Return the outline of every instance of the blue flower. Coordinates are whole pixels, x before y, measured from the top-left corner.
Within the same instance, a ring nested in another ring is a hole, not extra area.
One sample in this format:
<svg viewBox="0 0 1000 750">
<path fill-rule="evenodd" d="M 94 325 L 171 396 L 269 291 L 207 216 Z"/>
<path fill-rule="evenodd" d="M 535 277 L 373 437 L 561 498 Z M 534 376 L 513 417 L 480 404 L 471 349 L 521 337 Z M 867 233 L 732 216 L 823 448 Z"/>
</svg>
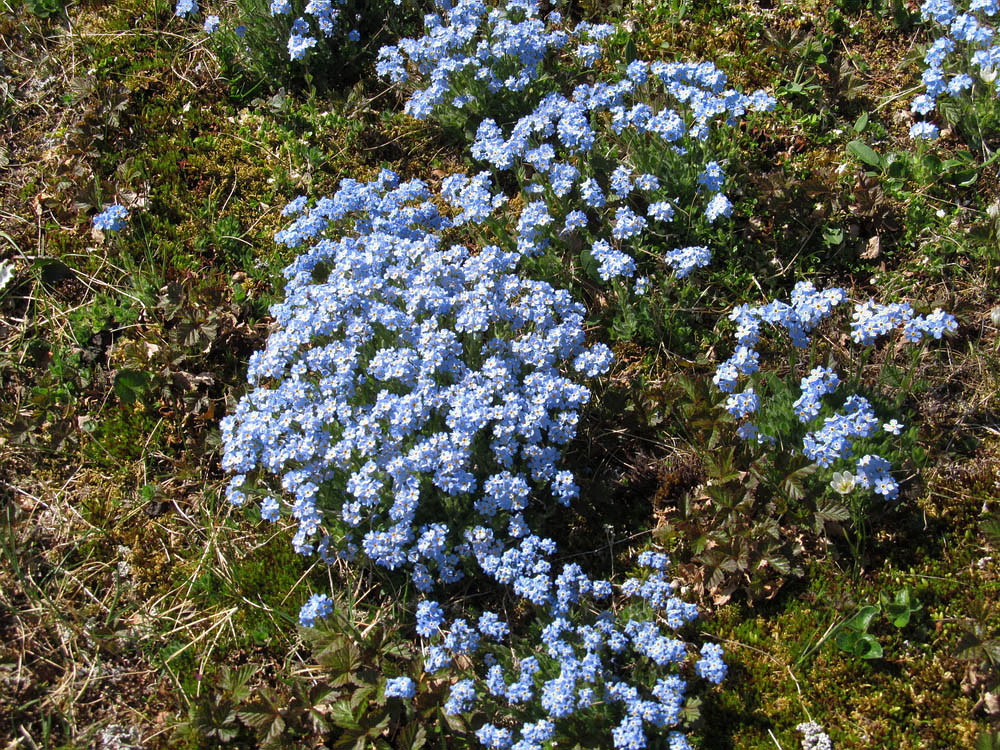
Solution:
<svg viewBox="0 0 1000 750">
<path fill-rule="evenodd" d="M 179 17 L 184 17 L 198 14 L 199 8 L 197 0 L 178 0 L 175 9 L 175 15 Z"/>
<path fill-rule="evenodd" d="M 727 217 L 731 215 L 733 207 L 731 203 L 727 197 L 720 193 L 713 196 L 706 207 L 705 216 L 709 223 L 714 223 L 719 216 Z"/>
<path fill-rule="evenodd" d="M 385 698 L 394 697 L 408 699 L 413 698 L 416 692 L 416 688 L 415 684 L 411 678 L 404 676 L 394 678 L 390 678 L 386 683 L 384 691 Z"/>
<path fill-rule="evenodd" d="M 300 60 L 304 58 L 308 50 L 316 46 L 317 42 L 315 38 L 294 33 L 289 37 L 287 46 L 291 60 Z"/>
<path fill-rule="evenodd" d="M 476 698 L 473 679 L 465 679 L 457 682 L 452 686 L 447 700 L 444 706 L 444 713 L 454 715 L 464 713 L 470 710 Z"/>
<path fill-rule="evenodd" d="M 510 729 L 497 727 L 495 725 L 487 723 L 482 726 L 476 733 L 477 738 L 482 746 L 494 750 L 505 750 L 511 747 L 513 740 L 513 734 Z"/>
<path fill-rule="evenodd" d="M 445 619 L 443 610 L 437 602 L 429 600 L 423 600 L 418 604 L 417 611 L 417 621 L 416 630 L 418 634 L 428 638 L 435 636 L 438 632 Z"/>
<path fill-rule="evenodd" d="M 711 261 L 711 252 L 706 246 L 694 246 L 670 251 L 664 255 L 664 260 L 673 267 L 678 278 L 683 278 L 689 275 L 695 268 L 707 266 Z"/>
<path fill-rule="evenodd" d="M 105 231 L 119 231 L 125 228 L 129 213 L 122 205 L 115 203 L 108 207 L 101 213 L 94 217 L 93 224 L 95 228 Z"/>
<path fill-rule="evenodd" d="M 643 217 L 636 215 L 628 206 L 621 206 L 616 210 L 615 221 L 612 231 L 612 236 L 616 239 L 626 239 L 640 234 L 646 228 L 646 221 Z"/>
<path fill-rule="evenodd" d="M 939 129 L 933 124 L 925 121 L 921 121 L 913 124 L 909 130 L 909 134 L 912 139 L 919 140 L 934 140 L 938 138 L 939 134 Z"/>
<path fill-rule="evenodd" d="M 701 649 L 701 654 L 702 658 L 697 661 L 695 665 L 695 669 L 698 675 L 715 684 L 719 684 L 724 678 L 727 672 L 727 666 L 722 660 L 723 649 L 719 645 L 712 643 L 705 643 Z"/>
<path fill-rule="evenodd" d="M 314 627 L 316 620 L 327 617 L 333 610 L 333 603 L 329 596 L 325 594 L 313 594 L 300 610 L 299 617 L 300 624 L 304 627 Z"/>
<path fill-rule="evenodd" d="M 719 164 L 714 160 L 705 165 L 704 171 L 698 176 L 698 183 L 710 192 L 717 192 L 721 190 L 724 182 L 725 176 Z"/>
<path fill-rule="evenodd" d="M 755 394 L 753 388 L 749 387 L 742 393 L 730 395 L 727 399 L 725 407 L 728 412 L 737 419 L 743 419 L 759 409 L 760 401 L 759 395 Z"/>
</svg>

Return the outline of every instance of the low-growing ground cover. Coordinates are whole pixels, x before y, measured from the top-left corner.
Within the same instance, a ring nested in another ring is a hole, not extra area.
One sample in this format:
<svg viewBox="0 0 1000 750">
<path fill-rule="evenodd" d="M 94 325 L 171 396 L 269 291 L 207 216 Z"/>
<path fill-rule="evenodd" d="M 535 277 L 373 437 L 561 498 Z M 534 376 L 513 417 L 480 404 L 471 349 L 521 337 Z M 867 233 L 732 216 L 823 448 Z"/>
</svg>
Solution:
<svg viewBox="0 0 1000 750">
<path fill-rule="evenodd" d="M 620 24 L 594 69 L 612 81 L 629 61 L 713 61 L 742 92 L 763 89 L 776 98 L 774 111 L 747 118 L 708 144 L 724 172 L 732 217 L 708 224 L 670 224 L 662 239 L 637 238 L 629 247 L 654 282 L 645 295 L 607 282 L 577 234 L 542 227 L 528 238 L 556 249 L 525 260 L 522 270 L 584 303 L 587 341 L 610 345 L 616 362 L 595 381 L 562 456 L 580 491 L 566 509 L 535 498 L 526 518 L 533 531 L 559 543 L 553 570 L 578 561 L 590 576 L 623 584 L 642 549 L 668 553 L 679 598 L 698 605 L 699 618 L 680 631 L 686 642 L 721 644 L 728 671 L 720 686 L 698 678 L 693 659 L 679 671 L 693 686 L 681 726 L 693 745 L 707 748 L 804 747 L 797 724 L 813 720 L 841 747 L 993 747 L 998 726 L 997 481 L 1000 226 L 995 133 L 974 143 L 964 136 L 989 121 L 936 119 L 943 135 L 934 142 L 910 141 L 925 49 L 936 37 L 914 4 L 795 1 L 788 3 L 644 3 L 559 6 L 567 21 Z M 281 81 L 257 80 L 202 31 L 203 16 L 182 18 L 170 4 L 28 3 L 2 9 L 2 258 L 3 512 L 0 579 L 0 733 L 14 747 L 478 746 L 489 720 L 501 735 L 515 720 L 445 709 L 457 680 L 477 670 L 469 655 L 456 656 L 455 672 L 425 674 L 414 584 L 396 570 L 297 555 L 292 545 L 298 522 L 269 522 L 254 503 L 228 504 L 220 422 L 247 392 L 247 366 L 273 330 L 269 307 L 285 298 L 284 268 L 302 252 L 272 239 L 293 220 L 280 212 L 292 198 L 333 196 L 341 179 L 373 180 L 385 169 L 424 182 L 442 212 L 452 175 L 490 169 L 472 156 L 480 112 L 416 121 L 402 113 L 415 81 L 393 86 L 368 67 L 337 86 L 315 86 L 317 70 Z M 815 329 L 811 348 L 799 353 L 770 328 L 760 349 L 760 431 L 783 441 L 775 448 L 742 439 L 713 376 L 737 342 L 733 308 L 785 299 L 802 279 L 860 302 L 909 302 L 920 316 L 939 308 L 957 317 L 957 330 L 914 346 L 889 337 L 868 351 L 851 342 L 849 304 Z M 893 502 L 852 489 L 862 472 L 848 464 L 817 468 L 799 452 L 803 429 L 792 411 L 803 375 L 815 366 L 833 367 L 891 429 L 878 432 L 900 494 Z M 520 213 L 533 200 L 537 163 L 513 175 L 497 168 L 491 184 L 511 198 L 486 222 L 449 227 L 449 239 L 470 247 L 518 241 Z M 466 572 L 446 605 L 502 612 L 513 631 L 541 638 L 535 604 Z M 626 703 L 601 697 L 597 710 L 559 730 L 582 746 L 610 747 Z M 712 264 L 680 280 L 644 251 L 673 251 L 689 233 L 711 248 Z M 588 243 L 617 221 L 622 241 L 643 200 L 633 196 L 589 216 Z M 332 614 L 300 630 L 300 608 L 316 593 L 331 596 Z M 116 202 L 129 211 L 122 229 L 95 228 L 93 218 Z M 600 181 L 612 168 L 572 151 L 566 159 Z M 393 34 L 421 35 L 419 9 L 408 6 Z M 498 123 L 508 134 L 519 116 L 501 99 Z M 668 747 L 668 736 L 647 726 L 650 745 Z M 556 90 L 557 64 L 537 84 Z M 632 147 L 601 131 L 620 156 Z"/>
</svg>

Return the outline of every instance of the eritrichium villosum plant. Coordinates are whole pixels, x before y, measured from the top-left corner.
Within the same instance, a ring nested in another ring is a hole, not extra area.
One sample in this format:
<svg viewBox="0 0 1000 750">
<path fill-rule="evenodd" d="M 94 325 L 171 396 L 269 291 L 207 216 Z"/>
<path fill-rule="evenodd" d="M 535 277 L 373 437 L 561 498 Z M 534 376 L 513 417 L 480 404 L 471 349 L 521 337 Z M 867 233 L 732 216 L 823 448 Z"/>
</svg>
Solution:
<svg viewBox="0 0 1000 750">
<path fill-rule="evenodd" d="M 508 173 L 516 179 L 523 205 L 517 227 L 517 249 L 526 256 L 581 245 L 583 265 L 603 282 L 631 278 L 639 294 L 650 287 L 645 273 L 665 267 L 682 278 L 711 261 L 711 249 L 698 241 L 708 226 L 731 214 L 734 206 L 724 192 L 725 168 L 716 155 L 722 132 L 750 111 L 770 111 L 776 100 L 761 90 L 748 96 L 728 87 L 727 76 L 712 63 L 675 63 L 636 61 L 598 73 L 597 63 L 607 46 L 619 37 L 614 26 L 583 23 L 567 28 L 556 11 L 541 19 L 538 3 L 522 0 L 491 9 L 476 0 L 438 4 L 441 11 L 425 18 L 425 36 L 381 49 L 377 71 L 394 82 L 415 87 L 405 107 L 412 116 L 448 122 L 465 117 L 476 133 L 470 153 L 494 174 Z M 510 91 L 525 91 L 519 99 L 525 112 L 510 126 L 500 125 L 501 116 L 490 116 Z M 564 81 L 584 81 L 570 88 Z"/>
<path fill-rule="evenodd" d="M 585 343 L 583 308 L 564 290 L 518 276 L 519 254 L 491 246 L 474 249 L 444 241 L 448 228 L 469 218 L 470 199 L 455 220 L 440 214 L 426 185 L 385 172 L 369 184 L 345 180 L 337 194 L 307 207 L 304 197 L 290 203 L 285 214 L 297 217 L 276 239 L 303 252 L 286 271 L 286 300 L 272 309 L 277 328 L 249 364 L 251 390 L 222 424 L 225 468 L 236 473 L 227 494 L 236 505 L 257 499 L 264 519 L 293 518 L 299 527 L 293 542 L 297 551 L 405 573 L 419 593 L 415 627 L 425 644 L 424 672 L 458 671 L 444 712 L 488 711 L 493 717 L 476 734 L 486 748 L 538 748 L 586 713 L 591 733 L 605 724 L 616 747 L 643 747 L 646 730 L 665 730 L 672 749 L 689 746 L 678 726 L 686 688 L 682 667 L 718 684 L 726 672 L 721 648 L 707 643 L 696 658 L 676 632 L 697 616 L 696 608 L 674 596 L 665 556 L 647 551 L 638 560 L 642 572 L 619 584 L 590 578 L 580 564 L 556 564 L 556 543 L 532 532 L 532 512 L 552 503 L 571 504 L 579 490 L 572 473 L 561 466 L 562 449 L 574 436 L 580 410 L 591 397 L 585 381 L 609 370 L 613 357 L 606 345 Z M 536 640 L 514 632 L 500 614 L 448 601 L 449 585 L 463 578 L 507 591 L 534 613 Z M 309 625 L 330 612 L 330 597 L 316 593 L 301 610 L 301 623 Z M 417 687 L 403 674 L 385 684 L 386 695 L 407 699 Z M 485 191 L 479 211 L 498 201 Z"/>
<path fill-rule="evenodd" d="M 760 306 L 739 305 L 729 317 L 736 325 L 737 348 L 732 355 L 718 366 L 713 380 L 722 391 L 729 394 L 725 406 L 731 415 L 742 422 L 737 430 L 739 437 L 773 445 L 780 441 L 785 449 L 796 450 L 823 469 L 845 468 L 853 471 L 834 472 L 832 488 L 843 495 L 857 488 L 876 493 L 888 501 L 897 497 L 900 485 L 892 475 L 890 462 L 878 455 L 869 453 L 855 458 L 854 442 L 877 434 L 898 435 L 904 426 L 894 418 L 882 422 L 868 398 L 856 393 L 844 394 L 846 385 L 833 367 L 815 366 L 798 383 L 799 397 L 790 405 L 797 422 L 805 428 L 800 446 L 786 444 L 791 436 L 764 433 L 752 420 L 762 405 L 761 396 L 754 387 L 766 382 L 756 374 L 761 370 L 757 348 L 764 323 L 786 331 L 795 349 L 807 349 L 814 329 L 848 299 L 845 290 L 838 288 L 819 290 L 809 281 L 795 284 L 789 303 L 776 300 Z M 958 329 L 955 317 L 938 309 L 926 315 L 917 315 L 908 303 L 880 304 L 870 300 L 853 306 L 850 338 L 855 343 L 867 348 L 897 330 L 905 342 L 916 343 L 928 336 L 939 340 L 945 332 Z M 753 382 L 738 393 L 741 381 Z M 839 411 L 832 406 L 839 401 Z"/>
<path fill-rule="evenodd" d="M 993 24 L 1000 10 L 998 0 L 975 0 L 957 5 L 949 0 L 927 0 L 921 6 L 921 18 L 931 26 L 936 38 L 924 55 L 925 69 L 920 77 L 925 91 L 914 99 L 910 107 L 913 112 L 926 116 L 939 109 L 942 101 L 950 100 L 975 106 L 977 101 L 981 103 L 989 101 L 994 109 L 1000 94 L 1000 49 Z M 935 140 L 940 134 L 939 127 L 927 119 L 914 123 L 910 130 L 910 136 L 915 139 Z"/>
</svg>

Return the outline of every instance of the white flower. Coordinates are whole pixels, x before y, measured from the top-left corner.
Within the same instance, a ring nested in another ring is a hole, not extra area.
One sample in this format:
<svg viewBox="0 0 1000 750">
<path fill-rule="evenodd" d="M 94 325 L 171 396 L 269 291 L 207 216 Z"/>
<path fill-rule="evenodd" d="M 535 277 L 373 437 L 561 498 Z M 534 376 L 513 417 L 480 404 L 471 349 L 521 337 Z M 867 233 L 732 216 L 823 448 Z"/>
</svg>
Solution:
<svg viewBox="0 0 1000 750">
<path fill-rule="evenodd" d="M 9 261 L 5 260 L 6 261 L 0 261 L 0 291 L 2 291 L 10 282 L 13 278 L 14 265 Z"/>
<path fill-rule="evenodd" d="M 830 485 L 833 490 L 839 494 L 844 495 L 849 494 L 854 488 L 856 481 L 856 477 L 849 472 L 834 472 Z"/>
<path fill-rule="evenodd" d="M 883 424 L 883 429 L 888 432 L 894 435 L 899 435 L 902 430 L 904 425 L 900 423 L 895 419 L 890 420 L 890 421 Z"/>
</svg>

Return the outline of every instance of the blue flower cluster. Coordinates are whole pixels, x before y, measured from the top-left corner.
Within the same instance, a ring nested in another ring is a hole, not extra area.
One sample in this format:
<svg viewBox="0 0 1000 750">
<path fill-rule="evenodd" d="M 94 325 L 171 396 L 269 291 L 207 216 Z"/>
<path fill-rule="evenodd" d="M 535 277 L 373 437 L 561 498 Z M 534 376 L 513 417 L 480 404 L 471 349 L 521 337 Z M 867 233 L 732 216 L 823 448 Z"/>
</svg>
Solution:
<svg viewBox="0 0 1000 750">
<path fill-rule="evenodd" d="M 116 203 L 109 206 L 92 219 L 94 227 L 103 231 L 119 231 L 125 228 L 129 214 L 125 207 Z"/>
<path fill-rule="evenodd" d="M 402 677 L 392 678 L 387 681 L 384 690 L 385 697 L 396 697 L 406 699 L 413 698 L 416 693 L 416 686 L 412 679 L 403 675 Z"/>
<path fill-rule="evenodd" d="M 292 23 L 287 44 L 290 60 L 303 60 L 308 51 L 318 45 L 317 37 L 329 40 L 335 36 L 340 29 L 341 23 L 341 8 L 333 6 L 343 6 L 346 0 L 309 0 L 304 9 L 303 15 L 296 17 Z M 270 11 L 272 16 L 290 15 L 292 11 L 290 0 L 271 0 Z"/>
<path fill-rule="evenodd" d="M 424 668 L 427 673 L 458 667 L 477 654 L 485 671 L 468 673 L 453 685 L 444 711 L 463 714 L 488 695 L 498 711 L 515 705 L 538 716 L 521 727 L 485 725 L 477 734 L 484 747 L 541 748 L 556 724 L 598 702 L 620 703 L 624 719 L 614 732 L 617 747 L 640 747 L 644 729 L 676 726 L 686 686 L 678 676 L 664 677 L 649 696 L 616 672 L 637 660 L 674 671 L 689 658 L 686 643 L 660 628 L 679 629 L 698 615 L 695 607 L 674 597 L 666 556 L 648 552 L 638 558 L 648 574 L 626 580 L 619 593 L 631 605 L 611 609 L 615 588 L 609 581 L 590 579 L 577 563 L 555 566 L 556 543 L 531 532 L 529 509 L 547 493 L 556 503 L 568 504 L 580 493 L 572 473 L 560 467 L 562 449 L 575 435 L 579 411 L 591 394 L 579 381 L 608 371 L 614 357 L 604 344 L 584 344 L 584 309 L 563 290 L 518 276 L 520 254 L 489 245 L 476 251 L 442 241 L 447 229 L 487 218 L 498 200 L 487 177 L 447 179 L 442 197 L 457 213 L 450 219 L 438 210 L 426 185 L 385 171 L 371 183 L 344 180 L 338 193 L 311 206 L 298 197 L 283 212 L 294 220 L 275 239 L 303 252 L 286 271 L 286 300 L 271 309 L 276 324 L 265 349 L 251 357 L 248 379 L 254 388 L 222 422 L 225 469 L 235 473 L 227 495 L 237 505 L 259 496 L 262 516 L 272 521 L 286 514 L 298 524 L 293 544 L 301 554 L 316 553 L 325 560 L 360 558 L 385 568 L 404 570 L 424 597 L 416 606 L 416 633 L 427 641 Z M 444 605 L 426 596 L 470 574 L 503 586 L 542 614 L 540 651 L 520 658 L 515 675 L 505 673 L 497 644 L 511 638 L 510 626 L 494 611 L 449 618 Z M 694 667 L 709 682 L 719 682 L 726 671 L 718 652 L 708 649 Z M 331 610 L 329 597 L 315 594 L 302 609 L 299 622 L 308 627 Z M 404 677 L 387 682 L 385 696 L 408 698 L 416 687 Z"/>
<path fill-rule="evenodd" d="M 199 12 L 199 6 L 197 0 L 178 0 L 175 9 L 175 15 L 179 17 L 185 17 L 195 15 Z"/>
<path fill-rule="evenodd" d="M 576 563 L 565 564 L 555 576 L 550 558 L 556 546 L 549 540 L 531 536 L 506 550 L 482 527 L 467 534 L 482 569 L 499 582 L 511 584 L 519 594 L 546 611 L 540 617 L 541 634 L 537 652 L 510 660 L 510 646 L 503 643 L 509 631 L 492 612 L 484 613 L 476 627 L 460 616 L 446 626 L 440 605 L 427 599 L 418 606 L 418 632 L 426 637 L 424 670 L 432 674 L 454 665 L 456 657 L 476 656 L 483 666 L 452 685 L 445 712 L 459 715 L 480 707 L 499 712 L 507 710 L 517 714 L 520 720 L 485 725 L 476 733 L 483 747 L 519 750 L 540 750 L 562 721 L 582 717 L 599 704 L 618 706 L 621 718 L 610 734 L 614 748 L 646 748 L 648 731 L 664 731 L 670 747 L 688 747 L 685 736 L 676 730 L 688 685 L 677 671 L 690 660 L 688 644 L 672 633 L 697 617 L 697 607 L 679 600 L 666 576 L 667 556 L 646 550 L 637 559 L 643 572 L 616 587 L 607 581 L 590 579 Z M 720 646 L 705 643 L 693 667 L 696 674 L 711 683 L 720 684 L 727 671 Z M 663 674 L 649 687 L 628 678 L 625 673 L 645 664 Z M 518 582 L 525 576 L 534 580 L 519 590 Z M 617 588 L 618 606 L 611 606 Z"/>
<path fill-rule="evenodd" d="M 295 6 L 302 12 L 290 21 L 287 44 L 289 58 L 294 61 L 304 60 L 310 51 L 322 42 L 328 44 L 343 44 L 348 41 L 359 42 L 361 33 L 353 27 L 361 18 L 355 14 L 349 14 L 346 10 L 347 0 L 306 0 L 304 5 L 296 1 Z M 271 17 L 290 17 L 295 14 L 292 0 L 270 0 L 269 12 Z M 196 16 L 200 10 L 197 0 L 178 0 L 175 7 L 175 15 L 182 17 Z M 214 34 L 220 27 L 222 22 L 218 15 L 208 15 L 202 27 L 207 34 Z M 239 25 L 234 28 L 234 33 L 239 37 L 246 35 L 246 25 Z M 397 5 L 402 0 L 396 0 Z"/>
<path fill-rule="evenodd" d="M 722 165 L 709 157 L 710 136 L 717 125 L 733 125 L 748 111 L 772 110 L 775 100 L 760 90 L 749 97 L 727 87 L 726 75 L 711 63 L 672 63 L 635 60 L 611 82 L 581 83 L 565 94 L 525 92 L 524 102 L 534 108 L 507 130 L 490 117 L 480 120 L 470 153 L 495 171 L 509 171 L 519 181 L 523 202 L 518 228 L 517 249 L 529 257 L 566 244 L 567 235 L 575 235 L 588 250 L 598 277 L 605 281 L 636 275 L 636 252 L 646 237 L 657 247 L 649 252 L 681 278 L 710 263 L 712 253 L 703 244 L 663 251 L 661 246 L 683 232 L 669 226 L 677 213 L 689 220 L 701 201 L 703 222 L 711 224 L 732 214 L 733 204 L 723 192 L 725 177 Z M 584 24 L 564 30 L 557 12 L 542 20 L 534 0 L 514 0 L 492 11 L 480 0 L 461 0 L 453 6 L 442 1 L 438 6 L 451 9 L 425 18 L 425 36 L 381 49 L 378 72 L 396 82 L 417 79 L 418 87 L 407 103 L 407 112 L 419 118 L 439 116 L 474 103 L 483 111 L 497 91 L 521 91 L 544 70 L 547 57 L 567 56 L 576 43 L 577 68 L 590 66 L 614 28 Z M 609 174 L 597 166 L 610 161 L 616 165 Z M 555 86 L 569 75 L 552 75 Z"/>
<path fill-rule="evenodd" d="M 272 310 L 278 328 L 250 362 L 249 380 L 256 387 L 223 422 L 225 468 L 238 473 L 229 490 L 230 500 L 243 501 L 246 475 L 262 469 L 278 477 L 299 527 L 294 542 L 300 553 L 314 552 L 317 537 L 328 546 L 324 516 L 333 509 L 348 531 L 346 543 L 358 543 L 370 560 L 386 568 L 408 567 L 419 590 L 432 590 L 435 579 L 448 584 L 462 576 L 454 532 L 444 523 L 415 522 L 424 497 L 474 497 L 474 508 L 485 521 L 517 538 L 527 535 L 523 514 L 532 495 L 545 486 L 558 502 L 568 503 L 578 491 L 571 475 L 558 467 L 560 448 L 575 436 L 577 413 L 591 395 L 571 374 L 594 376 L 608 370 L 613 356 L 605 345 L 584 346 L 584 310 L 566 291 L 516 276 L 517 255 L 489 246 L 474 253 L 462 246 L 442 246 L 440 232 L 453 224 L 432 205 L 426 184 L 415 181 L 400 184 L 396 175 L 387 172 L 367 184 L 346 180 L 336 195 L 303 212 L 276 239 L 288 246 L 308 248 L 287 271 L 286 301 Z M 324 511 L 320 501 L 326 483 L 344 477 L 343 501 Z M 335 223 L 353 223 L 354 232 L 335 240 L 323 235 Z M 269 494 L 261 511 L 273 518 L 277 503 Z M 493 200 L 480 181 L 473 184 L 487 205 Z"/>
<path fill-rule="evenodd" d="M 495 170 L 508 170 L 521 177 L 526 204 L 519 225 L 518 248 L 523 253 L 534 256 L 573 233 L 582 240 L 597 265 L 597 274 L 605 281 L 636 274 L 635 249 L 648 237 L 659 247 L 674 232 L 669 225 L 679 212 L 689 217 L 697 201 L 704 201 L 703 218 L 709 224 L 732 213 L 732 202 L 722 193 L 724 174 L 722 166 L 712 159 L 698 168 L 698 157 L 709 149 L 709 137 L 714 123 L 731 124 L 748 110 L 767 110 L 773 106 L 773 99 L 760 91 L 750 97 L 726 88 L 726 77 L 712 64 L 632 62 L 626 75 L 610 83 L 580 84 L 568 95 L 548 93 L 534 109 L 505 132 L 492 118 L 480 122 L 471 154 Z M 710 263 L 711 253 L 706 246 L 689 246 L 655 254 L 680 278 Z M 609 158 L 618 164 L 609 174 L 595 167 Z"/>
<path fill-rule="evenodd" d="M 955 6 L 951 0 L 925 0 L 920 9 L 923 21 L 933 23 L 941 33 L 926 51 L 924 61 L 927 67 L 922 74 L 923 93 L 916 97 L 911 104 L 911 112 L 926 116 L 934 111 L 941 97 L 965 98 L 973 96 L 976 91 L 993 85 L 995 96 L 1000 97 L 1000 45 L 997 41 L 995 28 L 991 24 L 1000 11 L 999 0 L 970 0 L 964 10 Z M 918 121 L 910 129 L 910 138 L 934 140 L 939 136 L 939 127 L 928 121 Z"/>
<path fill-rule="evenodd" d="M 954 317 L 938 308 L 926 316 L 916 316 L 910 305 L 903 303 L 883 305 L 870 301 L 856 306 L 852 316 L 851 331 L 852 340 L 863 345 L 873 345 L 878 338 L 886 335 L 897 329 L 900 330 L 905 341 L 915 343 L 928 336 L 939 340 L 945 332 L 957 330 L 957 322 Z"/>
<path fill-rule="evenodd" d="M 317 620 L 322 619 L 330 615 L 333 610 L 333 603 L 329 596 L 325 594 L 313 594 L 300 611 L 300 623 L 304 626 L 311 627 L 315 624 Z"/>
<path fill-rule="evenodd" d="M 761 401 L 753 386 L 737 392 L 741 380 L 752 376 L 760 370 L 760 355 L 756 349 L 764 322 L 785 329 L 795 347 L 804 348 L 809 344 L 811 331 L 823 320 L 831 316 L 835 308 L 847 300 L 844 290 L 837 288 L 819 290 L 810 282 L 799 282 L 792 291 L 790 304 L 777 300 L 758 307 L 740 305 L 728 316 L 736 325 L 737 348 L 731 356 L 717 367 L 713 381 L 720 390 L 729 394 L 724 406 L 736 420 L 748 420 L 760 409 Z M 842 413 L 822 414 L 829 411 L 824 405 L 824 398 L 834 395 L 842 384 L 839 376 L 832 368 L 814 367 L 799 383 L 800 396 L 792 403 L 792 410 L 800 423 L 809 425 L 822 418 L 818 428 L 805 433 L 802 439 L 801 453 L 820 467 L 829 468 L 853 457 L 854 440 L 874 436 L 881 424 L 870 402 L 858 394 L 849 395 L 843 402 Z M 916 315 L 910 305 L 903 303 L 882 305 L 870 300 L 854 306 L 851 325 L 851 339 L 867 347 L 894 330 L 899 330 L 905 342 L 918 342 L 926 336 L 938 339 L 946 332 L 958 329 L 954 316 L 937 309 L 925 316 Z M 869 453 L 855 463 L 857 486 L 871 490 L 889 500 L 898 496 L 898 483 L 891 477 L 889 461 Z M 777 436 L 762 434 L 753 422 L 745 421 L 737 430 L 739 437 L 769 444 L 777 443 Z M 893 420 L 881 426 L 886 433 L 898 435 L 902 426 Z"/>
<path fill-rule="evenodd" d="M 579 57 L 587 65 L 593 65 L 600 55 L 599 43 L 613 33 L 614 27 L 583 22 L 571 29 L 563 29 L 561 15 L 555 10 L 542 19 L 539 3 L 534 0 L 511 0 L 502 7 L 492 8 L 481 0 L 436 0 L 436 12 L 424 16 L 424 37 L 403 39 L 396 45 L 383 47 L 380 51 L 376 71 L 396 83 L 411 79 L 408 68 L 413 70 L 426 85 L 414 93 L 406 105 L 406 111 L 419 119 L 426 118 L 438 109 L 463 108 L 501 90 L 521 92 L 537 79 L 551 54 L 560 51 Z"/>
</svg>

